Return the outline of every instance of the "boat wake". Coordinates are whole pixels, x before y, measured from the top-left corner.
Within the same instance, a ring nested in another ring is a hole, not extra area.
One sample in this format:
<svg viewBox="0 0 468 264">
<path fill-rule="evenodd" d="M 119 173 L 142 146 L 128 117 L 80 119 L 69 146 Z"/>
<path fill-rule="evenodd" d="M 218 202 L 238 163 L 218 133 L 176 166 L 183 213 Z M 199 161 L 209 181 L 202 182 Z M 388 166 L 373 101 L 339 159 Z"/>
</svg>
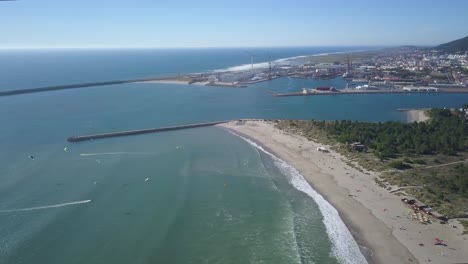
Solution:
<svg viewBox="0 0 468 264">
<path fill-rule="evenodd" d="M 91 202 L 93 200 L 81 200 L 83 201 L 78 201 L 66 203 L 57 204 L 53 205 L 40 206 L 36 207 L 24 208 L 14 209 L 4 210 L 0 210 L 0 213 L 4 213 L 17 212 L 26 211 L 39 210 L 46 209 L 63 207 L 67 206 L 83 204 Z"/>
<path fill-rule="evenodd" d="M 91 156 L 108 155 L 153 155 L 157 153 L 151 152 L 110 152 L 108 153 L 81 153 L 80 156 Z"/>
<path fill-rule="evenodd" d="M 274 163 L 287 178 L 290 184 L 298 190 L 308 195 L 316 202 L 323 217 L 323 222 L 326 228 L 327 233 L 332 243 L 332 249 L 334 256 L 338 259 L 340 263 L 367 263 L 367 261 L 361 252 L 357 243 L 352 236 L 350 232 L 339 215 L 337 210 L 307 183 L 303 176 L 293 167 L 281 159 L 266 150 L 261 146 L 249 139 L 228 130 L 231 133 L 241 138 L 251 145 L 269 156 L 273 159 Z"/>
</svg>

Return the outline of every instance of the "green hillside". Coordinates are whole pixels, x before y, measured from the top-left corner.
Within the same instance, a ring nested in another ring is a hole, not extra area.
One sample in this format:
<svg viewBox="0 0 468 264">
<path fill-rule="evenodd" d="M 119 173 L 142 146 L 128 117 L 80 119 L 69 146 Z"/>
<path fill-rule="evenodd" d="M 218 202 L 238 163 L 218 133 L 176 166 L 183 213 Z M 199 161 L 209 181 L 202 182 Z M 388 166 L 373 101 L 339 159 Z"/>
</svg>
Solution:
<svg viewBox="0 0 468 264">
<path fill-rule="evenodd" d="M 452 53 L 459 52 L 467 52 L 468 50 L 468 36 L 457 40 L 456 40 L 443 44 L 437 46 L 433 49 L 440 50 L 441 50 Z"/>
</svg>

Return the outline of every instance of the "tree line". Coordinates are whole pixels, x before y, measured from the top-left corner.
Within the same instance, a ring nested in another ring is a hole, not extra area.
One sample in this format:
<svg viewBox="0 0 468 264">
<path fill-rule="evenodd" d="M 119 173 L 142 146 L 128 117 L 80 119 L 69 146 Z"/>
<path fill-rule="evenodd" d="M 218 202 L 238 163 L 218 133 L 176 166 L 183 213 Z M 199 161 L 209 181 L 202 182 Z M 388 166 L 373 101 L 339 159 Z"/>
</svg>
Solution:
<svg viewBox="0 0 468 264">
<path fill-rule="evenodd" d="M 439 154 L 452 155 L 468 150 L 468 121 L 465 113 L 468 109 L 468 104 L 461 106 L 461 110 L 437 109 L 432 109 L 427 112 L 430 118 L 428 122 L 412 123 L 408 124 L 399 122 L 392 122 L 370 123 L 352 121 L 318 122 L 319 126 L 339 141 L 343 143 L 361 142 L 378 157 L 382 160 L 395 157 L 401 155 L 408 155 L 412 154 L 425 155 Z M 468 198 L 468 166 L 464 164 L 459 164 L 449 172 L 440 177 L 430 177 L 426 179 L 437 183 L 439 196 L 444 197 L 442 190 Z M 411 166 L 403 159 L 396 159 L 389 162 L 389 166 L 399 169 L 405 169 Z"/>
<path fill-rule="evenodd" d="M 412 154 L 427 155 L 439 153 L 449 155 L 456 155 L 457 152 L 464 151 L 468 148 L 468 127 L 467 120 L 463 111 L 456 110 L 452 111 L 448 109 L 429 109 L 430 122 L 416 122 L 408 124 L 399 122 L 389 122 L 369 123 L 345 120 L 318 124 L 323 128 L 340 142 L 345 143 L 360 142 L 373 151 L 381 159 L 392 158 L 399 154 Z M 468 109 L 468 105 L 464 105 L 463 108 Z"/>
</svg>

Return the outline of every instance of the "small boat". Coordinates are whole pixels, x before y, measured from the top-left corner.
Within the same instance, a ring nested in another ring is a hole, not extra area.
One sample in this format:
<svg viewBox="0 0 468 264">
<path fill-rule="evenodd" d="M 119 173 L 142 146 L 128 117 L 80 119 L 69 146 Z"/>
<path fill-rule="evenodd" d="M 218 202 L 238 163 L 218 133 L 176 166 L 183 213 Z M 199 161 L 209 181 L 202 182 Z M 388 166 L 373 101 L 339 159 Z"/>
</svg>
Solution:
<svg viewBox="0 0 468 264">
<path fill-rule="evenodd" d="M 149 181 L 149 178 L 147 178 L 146 177 L 145 182 Z"/>
</svg>

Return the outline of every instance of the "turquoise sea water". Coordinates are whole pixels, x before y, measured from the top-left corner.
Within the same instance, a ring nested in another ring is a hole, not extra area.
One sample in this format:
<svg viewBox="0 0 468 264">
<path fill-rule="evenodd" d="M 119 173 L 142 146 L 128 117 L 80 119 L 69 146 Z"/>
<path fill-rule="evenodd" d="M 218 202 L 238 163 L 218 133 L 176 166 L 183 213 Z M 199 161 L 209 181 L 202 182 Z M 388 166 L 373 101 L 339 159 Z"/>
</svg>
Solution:
<svg viewBox="0 0 468 264">
<path fill-rule="evenodd" d="M 322 85 L 344 86 L 343 80 L 317 81 L 284 78 L 239 89 L 157 84 L 131 84 L 7 97 L 0 97 L 0 252 L 0 263 L 347 263 L 356 263 L 356 251 L 347 251 L 346 235 L 337 238 L 332 235 L 331 228 L 340 228 L 339 219 L 304 183 L 293 169 L 236 136 L 215 127 L 70 144 L 65 139 L 72 135 L 240 118 L 349 119 L 376 121 L 405 119 L 395 108 L 457 106 L 468 101 L 468 95 L 382 95 L 276 98 L 269 96 L 266 91 L 296 91 L 303 87 Z M 216 50 L 127 51 L 1 51 L 0 56 L 0 91 L 77 82 L 142 77 L 180 72 L 198 72 L 234 66 L 244 63 L 243 50 Z M 341 51 L 346 48 L 296 49 L 273 50 L 274 59 L 325 52 Z"/>
</svg>

